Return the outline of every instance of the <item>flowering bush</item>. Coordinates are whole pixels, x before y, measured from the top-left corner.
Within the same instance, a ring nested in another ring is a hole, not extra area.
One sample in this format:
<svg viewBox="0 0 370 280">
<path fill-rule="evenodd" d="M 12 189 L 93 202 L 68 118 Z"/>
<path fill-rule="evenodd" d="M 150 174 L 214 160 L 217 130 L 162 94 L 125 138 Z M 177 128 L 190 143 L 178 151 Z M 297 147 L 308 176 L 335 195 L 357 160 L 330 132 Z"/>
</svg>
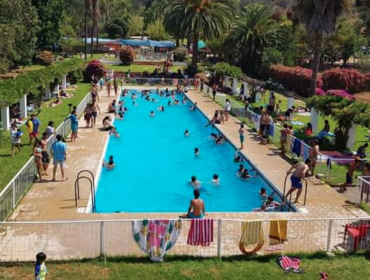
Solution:
<svg viewBox="0 0 370 280">
<path fill-rule="evenodd" d="M 88 65 L 85 71 L 84 72 L 84 79 L 86 82 L 90 82 L 93 75 L 98 79 L 102 78 L 106 73 L 107 71 L 104 65 L 98 60 L 92 60 Z"/>
<path fill-rule="evenodd" d="M 358 93 L 367 90 L 367 83 L 368 79 L 367 76 L 356 70 L 350 69 L 340 69 L 336 68 L 331 70 L 325 71 L 322 75 L 323 83 L 323 87 L 325 90 L 334 89 L 341 89 L 353 94 L 354 93 Z"/>
<path fill-rule="evenodd" d="M 42 51 L 38 56 L 38 60 L 41 65 L 48 66 L 52 65 L 54 62 L 54 56 L 52 52 L 48 51 Z"/>
<path fill-rule="evenodd" d="M 323 96 L 326 95 L 326 92 L 320 88 L 316 88 L 315 93 L 315 95 Z"/>
<path fill-rule="evenodd" d="M 121 61 L 123 65 L 129 65 L 134 61 L 135 57 L 135 51 L 132 47 L 128 46 L 125 46 L 121 48 L 119 55 Z"/>
<path fill-rule="evenodd" d="M 312 73 L 312 70 L 300 67 L 290 67 L 279 65 L 275 65 L 270 67 L 269 73 L 271 78 L 282 85 L 285 88 L 290 91 L 293 91 L 302 96 L 307 97 L 309 94 L 310 85 Z M 321 75 L 318 75 L 317 85 L 320 89 L 322 86 L 322 82 Z"/>
<path fill-rule="evenodd" d="M 351 100 L 355 99 L 354 98 L 353 95 L 350 94 L 344 90 L 339 90 L 333 89 L 335 90 L 328 90 L 326 93 L 323 89 L 319 88 L 316 88 L 315 93 L 315 95 L 319 96 L 323 96 L 327 95 L 344 98 Z"/>
</svg>

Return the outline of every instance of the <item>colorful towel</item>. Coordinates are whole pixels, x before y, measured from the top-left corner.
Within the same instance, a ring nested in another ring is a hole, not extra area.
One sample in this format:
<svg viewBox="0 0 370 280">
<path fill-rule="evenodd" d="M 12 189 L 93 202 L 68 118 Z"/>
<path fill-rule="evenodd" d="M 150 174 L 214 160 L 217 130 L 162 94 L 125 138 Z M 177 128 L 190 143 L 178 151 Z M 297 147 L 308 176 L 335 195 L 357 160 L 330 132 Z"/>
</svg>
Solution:
<svg viewBox="0 0 370 280">
<path fill-rule="evenodd" d="M 272 124 L 270 124 L 269 129 L 269 135 L 272 137 L 276 136 L 275 135 L 275 126 Z"/>
<path fill-rule="evenodd" d="M 188 236 L 187 244 L 193 246 L 209 246 L 212 241 L 213 243 L 213 219 L 192 219 L 190 228 Z"/>
<path fill-rule="evenodd" d="M 298 156 L 299 157 L 300 157 L 301 147 L 301 143 L 302 145 L 301 141 L 296 138 L 295 138 L 293 146 L 292 152 Z"/>
<path fill-rule="evenodd" d="M 259 244 L 264 244 L 264 237 L 263 233 L 262 222 L 260 221 L 252 221 L 248 222 L 243 222 L 242 225 L 242 234 L 240 239 L 240 243 L 244 244 L 244 246 Z"/>
<path fill-rule="evenodd" d="M 175 244 L 180 234 L 181 228 L 181 220 L 142 220 L 140 221 L 132 221 L 132 231 L 133 237 L 135 241 L 138 245 L 141 250 L 149 255 L 152 261 L 163 261 L 163 258 L 166 252 L 172 248 Z"/>
<path fill-rule="evenodd" d="M 273 220 L 271 221 L 270 222 L 270 232 L 269 236 L 270 240 L 270 245 L 275 245 L 283 243 L 286 241 L 287 241 L 287 227 L 288 223 L 287 220 Z"/>
<path fill-rule="evenodd" d="M 301 269 L 300 268 L 300 259 L 296 258 L 291 258 L 286 256 L 282 256 L 277 259 L 277 262 L 286 273 L 291 272 L 291 271 L 295 273 L 302 273 L 305 272 Z"/>
</svg>

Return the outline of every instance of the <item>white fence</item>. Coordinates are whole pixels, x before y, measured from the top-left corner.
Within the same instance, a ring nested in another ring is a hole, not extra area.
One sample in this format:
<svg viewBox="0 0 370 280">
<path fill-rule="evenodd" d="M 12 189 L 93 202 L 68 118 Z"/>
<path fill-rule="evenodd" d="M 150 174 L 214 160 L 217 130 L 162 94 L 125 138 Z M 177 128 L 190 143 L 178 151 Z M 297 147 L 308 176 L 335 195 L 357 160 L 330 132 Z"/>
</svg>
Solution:
<svg viewBox="0 0 370 280">
<path fill-rule="evenodd" d="M 8 262 L 19 261 L 33 261 L 37 253 L 41 251 L 45 253 L 50 260 L 60 260 L 92 258 L 104 255 L 109 257 L 116 256 L 143 255 L 135 242 L 132 232 L 132 220 L 101 220 L 97 221 L 66 221 L 44 222 L 5 222 L 0 231 L 0 261 Z M 287 241 L 280 245 L 274 246 L 269 245 L 270 220 L 262 220 L 264 244 L 260 250 L 260 254 L 328 251 L 349 251 L 363 249 L 370 249 L 370 218 L 356 219 L 313 219 L 297 220 L 289 219 L 287 225 Z M 208 246 L 189 246 L 187 242 L 190 225 L 190 220 L 182 220 L 181 232 L 177 241 L 167 254 L 208 257 L 219 256 L 217 257 L 242 255 L 239 247 L 242 230 L 242 220 L 214 219 L 213 242 Z M 356 230 L 361 232 L 356 235 Z"/>
<path fill-rule="evenodd" d="M 10 215 L 24 195 L 25 195 L 28 189 L 33 183 L 35 179 L 36 169 L 35 161 L 33 155 L 29 160 L 23 167 L 15 176 L 3 190 L 0 194 L 0 223 L 6 220 L 9 215 Z M 70 120 L 68 119 L 61 124 L 56 130 L 56 133 L 61 135 L 65 137 L 70 133 L 71 127 Z M 86 96 L 77 107 L 77 112 L 80 116 L 84 111 L 87 105 L 91 100 L 91 95 L 87 94 Z M 48 139 L 47 148 L 50 153 L 51 146 L 55 141 L 55 136 L 53 135 Z"/>
<path fill-rule="evenodd" d="M 370 176 L 364 176 L 362 177 L 358 177 L 357 184 L 359 191 L 359 201 L 363 201 L 366 203 L 370 203 Z"/>
</svg>

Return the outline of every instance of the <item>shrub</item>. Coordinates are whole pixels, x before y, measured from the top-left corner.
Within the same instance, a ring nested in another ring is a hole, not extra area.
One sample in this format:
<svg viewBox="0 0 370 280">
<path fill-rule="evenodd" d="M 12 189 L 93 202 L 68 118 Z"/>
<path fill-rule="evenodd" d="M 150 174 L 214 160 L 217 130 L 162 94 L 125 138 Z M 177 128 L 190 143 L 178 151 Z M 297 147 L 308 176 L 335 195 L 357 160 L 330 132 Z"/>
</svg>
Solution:
<svg viewBox="0 0 370 280">
<path fill-rule="evenodd" d="M 289 91 L 293 91 L 299 95 L 305 97 L 309 97 L 309 92 L 312 73 L 312 70 L 300 67 L 289 67 L 281 65 L 275 65 L 270 67 L 269 74 L 271 78 L 282 85 L 282 86 Z M 320 89 L 322 86 L 322 82 L 321 75 L 318 75 L 317 85 Z"/>
<path fill-rule="evenodd" d="M 38 60 L 41 65 L 48 66 L 52 65 L 54 62 L 54 56 L 52 52 L 48 51 L 42 51 L 38 56 Z"/>
<path fill-rule="evenodd" d="M 98 79 L 102 78 L 106 73 L 107 71 L 104 65 L 98 60 L 92 60 L 87 66 L 86 70 L 84 72 L 84 78 L 85 82 L 90 82 L 93 75 Z"/>
<path fill-rule="evenodd" d="M 135 57 L 135 52 L 133 48 L 129 46 L 125 46 L 121 48 L 120 53 L 120 59 L 123 65 L 129 65 L 134 61 Z"/>
<path fill-rule="evenodd" d="M 79 70 L 77 70 L 70 72 L 68 76 L 70 84 L 76 84 L 81 81 L 83 74 L 82 76 L 82 71 L 78 69 Z"/>
<path fill-rule="evenodd" d="M 180 48 L 176 48 L 173 52 L 174 56 L 174 60 L 177 61 L 183 62 L 186 61 L 186 60 L 188 56 L 188 52 L 186 48 L 184 47 L 178 47 Z"/>
<path fill-rule="evenodd" d="M 335 89 L 344 90 L 350 93 L 358 93 L 366 90 L 367 86 L 367 76 L 358 71 L 350 69 L 341 69 L 337 68 L 330 70 L 326 71 L 322 74 L 323 84 L 323 88 L 326 90 L 331 89 Z"/>
<path fill-rule="evenodd" d="M 350 100 L 354 99 L 354 96 L 350 94 L 344 90 L 340 90 L 334 89 L 335 90 L 331 89 L 333 90 L 328 90 L 326 93 L 326 94 L 339 97 L 345 98 Z"/>
<path fill-rule="evenodd" d="M 366 83 L 366 87 L 369 92 L 370 90 L 370 73 L 366 73 L 368 74 L 365 74 L 367 80 Z"/>
</svg>

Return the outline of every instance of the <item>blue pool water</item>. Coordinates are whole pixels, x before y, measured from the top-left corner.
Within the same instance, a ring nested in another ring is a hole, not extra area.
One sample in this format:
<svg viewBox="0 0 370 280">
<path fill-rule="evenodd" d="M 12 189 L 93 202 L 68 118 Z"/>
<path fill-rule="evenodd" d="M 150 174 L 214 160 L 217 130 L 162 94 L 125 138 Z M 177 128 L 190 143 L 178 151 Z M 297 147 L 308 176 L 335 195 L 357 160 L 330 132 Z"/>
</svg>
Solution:
<svg viewBox="0 0 370 280">
<path fill-rule="evenodd" d="M 247 212 L 261 205 L 259 191 L 261 187 L 267 188 L 269 195 L 273 191 L 268 183 L 260 176 L 244 181 L 235 176 L 240 163 L 233 163 L 235 148 L 230 144 L 217 145 L 210 138 L 210 133 L 219 131 L 210 127 L 205 128 L 207 121 L 200 111 L 189 111 L 190 101 L 186 105 L 168 106 L 167 103 L 170 98 L 160 97 L 153 92 L 150 96 L 158 99 L 157 103 L 147 101 L 141 97 L 141 92 L 131 90 L 129 95 L 121 98 L 129 110 L 124 120 L 116 120 L 114 124 L 122 137 L 118 138 L 110 137 L 105 159 L 110 155 L 114 156 L 116 167 L 113 171 L 103 170 L 99 181 L 96 199 L 96 206 L 97 212 L 111 213 L 116 212 L 179 212 L 186 213 L 190 201 L 193 197 L 193 188 L 187 185 L 192 175 L 202 182 L 202 186 L 209 193 L 200 193 L 206 204 L 206 212 Z M 213 174 L 219 174 L 221 185 L 216 186 L 211 183 Z M 137 93 L 136 107 L 132 104 L 131 96 L 132 91 Z M 248 162 L 244 162 L 245 167 L 250 170 L 252 175 L 256 173 Z M 194 152 L 195 147 L 201 149 L 199 158 L 195 157 Z M 156 111 L 159 105 L 165 106 L 165 112 Z M 190 136 L 184 137 L 184 130 L 189 130 Z M 156 117 L 150 117 L 150 111 L 155 111 Z M 181 101 L 184 95 L 175 96 Z"/>
</svg>

